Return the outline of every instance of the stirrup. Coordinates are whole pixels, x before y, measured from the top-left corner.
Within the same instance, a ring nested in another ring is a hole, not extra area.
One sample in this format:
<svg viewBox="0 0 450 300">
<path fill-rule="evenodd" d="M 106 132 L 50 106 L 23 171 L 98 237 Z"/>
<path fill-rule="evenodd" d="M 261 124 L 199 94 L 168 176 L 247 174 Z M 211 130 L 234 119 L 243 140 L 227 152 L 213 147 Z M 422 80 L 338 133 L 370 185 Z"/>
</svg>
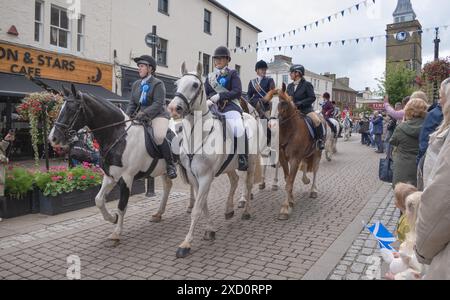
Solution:
<svg viewBox="0 0 450 300">
<path fill-rule="evenodd" d="M 238 157 L 238 170 L 243 172 L 248 171 L 248 159 L 247 155 L 243 154 L 240 154 Z"/>
</svg>

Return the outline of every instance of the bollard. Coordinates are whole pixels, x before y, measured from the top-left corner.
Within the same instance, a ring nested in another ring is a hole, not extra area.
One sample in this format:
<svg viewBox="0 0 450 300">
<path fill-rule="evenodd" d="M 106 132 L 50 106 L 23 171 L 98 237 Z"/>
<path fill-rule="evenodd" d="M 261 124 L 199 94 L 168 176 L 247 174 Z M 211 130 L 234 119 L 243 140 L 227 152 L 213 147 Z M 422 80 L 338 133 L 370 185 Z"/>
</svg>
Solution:
<svg viewBox="0 0 450 300">
<path fill-rule="evenodd" d="M 155 191 L 155 179 L 152 177 L 148 177 L 147 180 L 147 190 L 146 197 L 151 198 L 156 196 Z"/>
</svg>

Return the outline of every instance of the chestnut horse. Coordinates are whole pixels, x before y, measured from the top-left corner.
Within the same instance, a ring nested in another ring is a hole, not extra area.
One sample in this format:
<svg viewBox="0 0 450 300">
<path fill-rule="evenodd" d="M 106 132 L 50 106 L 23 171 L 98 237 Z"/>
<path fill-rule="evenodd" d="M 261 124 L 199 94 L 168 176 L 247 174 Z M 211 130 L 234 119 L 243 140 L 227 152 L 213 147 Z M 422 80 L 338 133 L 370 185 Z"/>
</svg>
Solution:
<svg viewBox="0 0 450 300">
<path fill-rule="evenodd" d="M 293 187 L 299 169 L 303 170 L 303 182 L 307 184 L 306 172 L 313 172 L 313 181 L 310 193 L 310 198 L 317 199 L 318 193 L 316 185 L 317 174 L 323 152 L 316 147 L 316 143 L 310 135 L 304 116 L 300 114 L 295 105 L 292 98 L 286 92 L 286 85 L 283 83 L 283 89 L 278 93 L 280 97 L 272 99 L 271 120 L 269 124 L 272 130 L 278 129 L 280 146 L 280 163 L 284 172 L 286 184 L 287 199 L 283 202 L 279 216 L 279 220 L 288 220 L 294 206 Z M 321 117 L 323 126 L 326 126 L 325 120 Z"/>
</svg>

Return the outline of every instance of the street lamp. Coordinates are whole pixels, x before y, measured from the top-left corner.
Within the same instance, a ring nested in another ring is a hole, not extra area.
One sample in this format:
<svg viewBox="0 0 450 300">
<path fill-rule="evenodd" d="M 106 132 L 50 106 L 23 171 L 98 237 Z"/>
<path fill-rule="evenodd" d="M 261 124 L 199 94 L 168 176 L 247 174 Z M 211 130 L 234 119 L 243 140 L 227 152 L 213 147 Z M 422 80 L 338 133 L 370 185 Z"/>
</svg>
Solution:
<svg viewBox="0 0 450 300">
<path fill-rule="evenodd" d="M 157 28 L 158 27 L 154 26 L 152 28 L 152 32 L 146 35 L 145 38 L 145 42 L 148 47 L 152 49 L 152 55 L 155 60 L 156 60 L 156 50 L 159 45 L 160 41 L 160 39 L 157 35 Z M 146 197 L 154 197 L 156 196 L 155 189 L 155 182 L 153 177 L 148 177 L 147 180 L 147 188 Z"/>
</svg>

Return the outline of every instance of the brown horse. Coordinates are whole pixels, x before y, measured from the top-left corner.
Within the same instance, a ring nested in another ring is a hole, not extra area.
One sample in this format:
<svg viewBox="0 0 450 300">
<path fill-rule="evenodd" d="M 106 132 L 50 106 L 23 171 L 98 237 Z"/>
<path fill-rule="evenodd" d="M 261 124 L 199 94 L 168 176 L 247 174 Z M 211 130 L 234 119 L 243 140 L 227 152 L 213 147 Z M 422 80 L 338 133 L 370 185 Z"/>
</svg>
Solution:
<svg viewBox="0 0 450 300">
<path fill-rule="evenodd" d="M 317 198 L 318 194 L 316 184 L 317 173 L 319 168 L 322 152 L 316 147 L 316 143 L 310 135 L 305 119 L 305 116 L 301 115 L 294 104 L 293 99 L 286 92 L 286 87 L 283 83 L 283 89 L 278 92 L 279 98 L 272 98 L 272 105 L 270 126 L 272 130 L 279 130 L 280 152 L 280 163 L 283 169 L 285 177 L 287 197 L 282 205 L 278 220 L 288 220 L 294 206 L 293 187 L 299 169 L 303 170 L 303 182 L 307 184 L 309 181 L 306 176 L 306 172 L 313 172 L 313 181 L 310 193 L 310 198 Z M 325 126 L 325 120 L 321 117 L 323 125 Z"/>
</svg>

